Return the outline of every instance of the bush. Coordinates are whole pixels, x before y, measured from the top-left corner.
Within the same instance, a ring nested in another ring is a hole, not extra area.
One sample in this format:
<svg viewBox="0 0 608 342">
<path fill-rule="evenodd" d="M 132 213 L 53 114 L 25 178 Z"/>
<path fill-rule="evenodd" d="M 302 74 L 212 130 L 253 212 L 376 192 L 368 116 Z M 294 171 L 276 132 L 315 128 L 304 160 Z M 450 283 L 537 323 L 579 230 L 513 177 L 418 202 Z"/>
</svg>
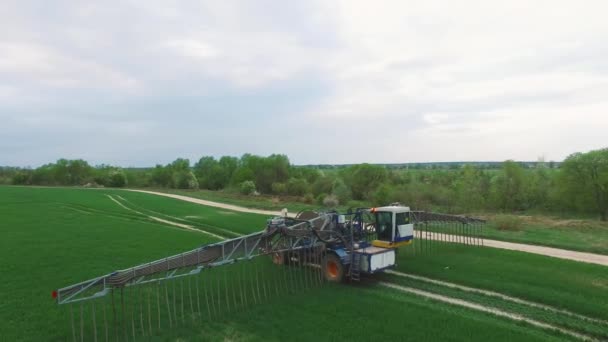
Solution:
<svg viewBox="0 0 608 342">
<path fill-rule="evenodd" d="M 307 193 L 303 198 L 303 202 L 309 204 L 313 204 L 315 199 L 312 193 Z"/>
<path fill-rule="evenodd" d="M 243 181 L 240 186 L 240 190 L 241 194 L 248 195 L 249 195 L 253 194 L 256 190 L 256 186 L 254 182 L 252 181 Z"/>
<path fill-rule="evenodd" d="M 516 231 L 521 229 L 523 225 L 523 221 L 518 216 L 510 215 L 498 215 L 492 220 L 495 226 L 499 230 L 507 230 Z"/>
<path fill-rule="evenodd" d="M 328 195 L 330 196 L 326 196 L 323 201 L 323 205 L 328 208 L 335 208 L 339 205 L 339 201 L 337 197 L 338 196 L 332 195 Z"/>
<path fill-rule="evenodd" d="M 127 178 L 125 174 L 122 169 L 113 169 L 109 171 L 108 176 L 108 180 L 106 185 L 112 187 L 123 187 L 127 185 Z"/>
</svg>

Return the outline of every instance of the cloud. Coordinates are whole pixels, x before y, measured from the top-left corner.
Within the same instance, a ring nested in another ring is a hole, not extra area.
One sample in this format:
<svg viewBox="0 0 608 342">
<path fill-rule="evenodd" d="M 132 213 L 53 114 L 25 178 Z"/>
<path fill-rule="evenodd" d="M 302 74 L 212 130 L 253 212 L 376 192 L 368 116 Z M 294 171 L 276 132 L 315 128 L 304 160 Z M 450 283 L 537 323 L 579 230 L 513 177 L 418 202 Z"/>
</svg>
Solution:
<svg viewBox="0 0 608 342">
<path fill-rule="evenodd" d="M 608 23 L 603 18 L 608 6 L 602 1 L 575 3 L 568 1 L 463 1 L 447 3 L 443 1 L 314 1 L 298 2 L 192 1 L 176 2 L 131 0 L 107 5 L 66 2 L 8 2 L 0 15 L 0 118 L 5 124 L 0 135 L 0 164 L 37 165 L 62 157 L 83 157 L 95 163 L 119 163 L 123 165 L 151 165 L 183 156 L 195 159 L 205 154 L 286 153 L 297 163 L 404 162 L 415 161 L 533 159 L 540 155 L 559 160 L 572 152 L 606 146 L 603 134 L 608 127 L 608 61 Z"/>
</svg>

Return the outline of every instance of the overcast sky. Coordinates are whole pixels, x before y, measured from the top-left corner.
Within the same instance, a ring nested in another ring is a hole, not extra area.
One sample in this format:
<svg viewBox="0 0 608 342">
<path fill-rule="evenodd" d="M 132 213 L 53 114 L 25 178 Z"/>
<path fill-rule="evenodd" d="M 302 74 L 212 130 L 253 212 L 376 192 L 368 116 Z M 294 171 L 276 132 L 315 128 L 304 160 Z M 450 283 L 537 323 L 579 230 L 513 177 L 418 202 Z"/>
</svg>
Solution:
<svg viewBox="0 0 608 342">
<path fill-rule="evenodd" d="M 93 164 L 106 163 L 128 166 L 149 166 L 185 157 L 194 161 L 203 156 L 286 153 L 293 163 L 405 162 L 525 159 L 561 160 L 570 153 L 608 147 L 608 1 L 596 1 L 288 1 L 115 1 L 5 1 L 0 6 L 0 165 L 35 166 L 62 158 L 84 158 Z"/>
</svg>

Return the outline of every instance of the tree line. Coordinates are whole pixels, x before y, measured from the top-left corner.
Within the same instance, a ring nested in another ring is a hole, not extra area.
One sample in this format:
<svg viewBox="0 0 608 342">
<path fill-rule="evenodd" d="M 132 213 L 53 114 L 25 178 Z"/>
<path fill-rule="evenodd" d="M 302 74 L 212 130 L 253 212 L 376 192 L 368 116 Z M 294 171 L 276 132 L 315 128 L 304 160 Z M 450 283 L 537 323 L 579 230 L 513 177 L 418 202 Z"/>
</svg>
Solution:
<svg viewBox="0 0 608 342">
<path fill-rule="evenodd" d="M 167 188 L 220 190 L 250 195 L 287 196 L 291 199 L 331 207 L 340 205 L 355 207 L 400 202 L 421 210 L 439 210 L 456 213 L 485 211 L 516 212 L 530 211 L 557 212 L 599 216 L 603 220 L 608 220 L 608 148 L 582 153 L 574 153 L 557 166 L 540 161 L 533 166 L 512 161 L 504 161 L 497 170 L 474 164 L 463 164 L 456 168 L 407 169 L 382 165 L 360 164 L 331 169 L 324 169 L 312 166 L 293 166 L 286 155 L 274 154 L 266 157 L 249 154 L 239 157 L 224 156 L 218 159 L 206 155 L 193 164 L 188 159 L 180 158 L 166 165 L 157 165 L 153 168 L 122 168 L 106 165 L 92 166 L 83 160 L 61 160 L 33 169 L 0 167 L 0 183 L 22 185 L 46 185 Z"/>
</svg>

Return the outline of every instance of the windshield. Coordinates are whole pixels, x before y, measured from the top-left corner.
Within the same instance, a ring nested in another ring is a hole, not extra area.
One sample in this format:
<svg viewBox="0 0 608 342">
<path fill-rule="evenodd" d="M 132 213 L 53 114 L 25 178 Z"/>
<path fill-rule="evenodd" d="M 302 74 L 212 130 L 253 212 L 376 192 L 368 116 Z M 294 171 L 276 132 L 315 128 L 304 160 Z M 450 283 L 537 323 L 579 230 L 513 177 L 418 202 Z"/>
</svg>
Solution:
<svg viewBox="0 0 608 342">
<path fill-rule="evenodd" d="M 385 241 L 392 241 L 392 212 L 376 212 L 376 221 L 377 227 L 376 226 L 377 235 L 377 239 Z"/>
<path fill-rule="evenodd" d="M 397 226 L 408 224 L 410 224 L 410 213 L 408 212 L 404 212 L 406 213 L 397 213 L 396 216 L 396 222 Z"/>
</svg>

